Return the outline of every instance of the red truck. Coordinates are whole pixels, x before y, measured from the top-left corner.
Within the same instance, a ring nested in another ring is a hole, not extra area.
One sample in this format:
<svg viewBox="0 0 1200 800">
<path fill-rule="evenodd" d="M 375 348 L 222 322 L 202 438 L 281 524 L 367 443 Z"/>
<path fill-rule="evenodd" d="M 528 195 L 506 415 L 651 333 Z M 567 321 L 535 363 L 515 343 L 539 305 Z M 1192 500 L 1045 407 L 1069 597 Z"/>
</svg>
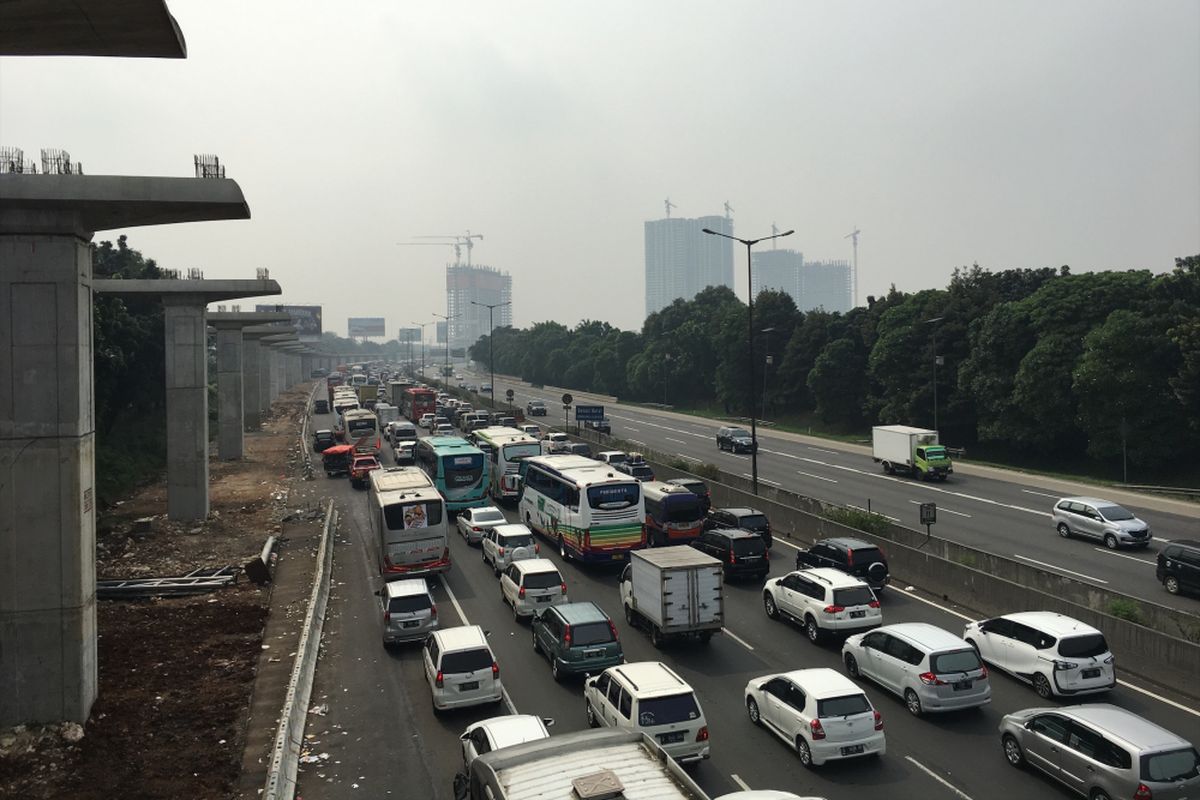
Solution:
<svg viewBox="0 0 1200 800">
<path fill-rule="evenodd" d="M 381 468 L 381 464 L 375 456 L 371 455 L 355 455 L 351 463 L 349 471 L 349 477 L 351 485 L 356 488 L 365 488 L 368 478 L 370 472 Z"/>
</svg>

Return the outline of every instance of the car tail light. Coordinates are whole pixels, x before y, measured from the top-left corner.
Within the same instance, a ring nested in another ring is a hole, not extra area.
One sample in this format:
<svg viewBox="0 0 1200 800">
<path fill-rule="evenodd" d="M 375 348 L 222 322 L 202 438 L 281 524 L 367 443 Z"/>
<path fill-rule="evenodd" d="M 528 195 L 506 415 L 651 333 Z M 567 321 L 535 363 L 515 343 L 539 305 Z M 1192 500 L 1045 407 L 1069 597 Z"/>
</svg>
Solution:
<svg viewBox="0 0 1200 800">
<path fill-rule="evenodd" d="M 518 591 L 518 596 L 520 599 L 524 599 L 526 595 L 526 590 L 524 586 L 521 586 Z"/>
<path fill-rule="evenodd" d="M 874 711 L 874 729 L 877 731 L 883 730 L 883 721 L 882 716 L 879 711 Z"/>
<path fill-rule="evenodd" d="M 534 545 L 535 550 L 535 554 L 540 554 L 540 543 L 535 542 Z"/>
<path fill-rule="evenodd" d="M 810 732 L 813 740 L 822 740 L 826 738 L 826 735 L 819 719 L 813 719 L 810 723 Z"/>
<path fill-rule="evenodd" d="M 475 532 L 480 532 L 483 530 L 479 527 L 477 526 L 473 526 L 472 525 L 471 530 Z"/>
<path fill-rule="evenodd" d="M 854 550 L 850 547 L 847 551 L 847 565 L 853 565 L 854 561 Z"/>
<path fill-rule="evenodd" d="M 924 685 L 946 685 L 946 682 L 940 679 L 932 672 L 925 672 L 918 675 L 918 677 Z"/>
<path fill-rule="evenodd" d="M 565 645 L 570 646 L 572 641 L 572 627 L 568 625 L 565 629 L 563 637 Z"/>
<path fill-rule="evenodd" d="M 735 553 L 731 550 L 729 554 L 729 563 L 732 564 L 736 564 L 736 557 Z"/>
<path fill-rule="evenodd" d="M 881 607 L 881 605 L 878 600 L 872 600 L 868 605 L 870 608 L 877 609 Z"/>
<path fill-rule="evenodd" d="M 504 557 L 505 553 L 505 548 L 502 546 L 498 548 L 498 554 L 500 557 Z"/>
<path fill-rule="evenodd" d="M 618 632 L 613 622 L 609 619 L 608 624 L 614 642 L 619 640 Z"/>
<path fill-rule="evenodd" d="M 560 589 L 563 596 L 567 596 L 567 586 L 565 582 L 561 582 L 560 585 Z"/>
<path fill-rule="evenodd" d="M 448 564 L 450 560 L 450 552 L 448 547 L 445 547 L 443 553 L 442 560 Z"/>
<path fill-rule="evenodd" d="M 493 680 L 498 679 L 500 674 L 500 669 L 497 662 L 494 660 L 491 667 Z"/>
<path fill-rule="evenodd" d="M 585 529 L 583 533 L 583 547 L 586 549 L 590 548 L 590 529 Z"/>
<path fill-rule="evenodd" d="M 978 680 L 984 680 L 988 678 L 989 674 L 988 668 L 983 664 L 981 662 L 981 674 Z"/>
<path fill-rule="evenodd" d="M 436 617 L 438 612 L 437 613 L 437 608 L 436 604 L 432 604 L 430 609 L 431 613 L 431 617 Z"/>
<path fill-rule="evenodd" d="M 823 608 L 824 613 L 829 614 L 834 614 L 839 613 L 845 611 L 845 607 L 840 605 L 830 605 Z"/>
<path fill-rule="evenodd" d="M 443 688 L 444 686 L 443 672 L 439 670 L 436 675 L 435 682 L 436 687 Z"/>
<path fill-rule="evenodd" d="M 1152 792 L 1150 788 L 1143 783 L 1139 783 L 1133 795 L 1133 800 L 1152 800 Z"/>
<path fill-rule="evenodd" d="M 709 734 L 707 726 L 701 726 L 697 733 L 695 741 L 700 742 L 708 741 L 709 737 Z"/>
<path fill-rule="evenodd" d="M 385 611 L 384 618 L 385 625 L 386 624 L 390 624 L 391 620 L 391 616 L 390 611 Z"/>
<path fill-rule="evenodd" d="M 765 549 L 764 550 L 764 554 L 763 552 L 764 559 L 769 561 L 770 559 L 770 551 Z"/>
</svg>

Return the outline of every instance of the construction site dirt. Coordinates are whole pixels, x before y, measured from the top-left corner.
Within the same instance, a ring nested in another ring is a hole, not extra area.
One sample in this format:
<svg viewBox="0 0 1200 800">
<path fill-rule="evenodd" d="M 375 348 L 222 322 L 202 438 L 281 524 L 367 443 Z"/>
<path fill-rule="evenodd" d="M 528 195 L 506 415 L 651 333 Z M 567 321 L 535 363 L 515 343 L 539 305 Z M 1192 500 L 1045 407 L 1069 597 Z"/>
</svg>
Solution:
<svg viewBox="0 0 1200 800">
<path fill-rule="evenodd" d="M 271 586 L 257 586 L 241 575 L 234 585 L 204 594 L 181 597 L 100 601 L 97 605 L 99 692 L 87 724 L 32 725 L 0 731 L 0 798 L 189 798 L 231 798 L 241 771 L 247 719 L 270 601 Z M 307 392 L 297 389 L 280 396 L 261 432 L 246 435 L 246 457 L 238 461 L 211 461 L 211 515 L 197 524 L 166 521 L 166 477 L 102 513 L 97 526 L 97 578 L 127 578 L 183 575 L 199 568 L 242 565 L 258 555 L 268 535 L 280 536 L 284 547 L 290 534 L 322 524 L 313 511 L 288 502 L 302 474 L 297 442 Z"/>
</svg>

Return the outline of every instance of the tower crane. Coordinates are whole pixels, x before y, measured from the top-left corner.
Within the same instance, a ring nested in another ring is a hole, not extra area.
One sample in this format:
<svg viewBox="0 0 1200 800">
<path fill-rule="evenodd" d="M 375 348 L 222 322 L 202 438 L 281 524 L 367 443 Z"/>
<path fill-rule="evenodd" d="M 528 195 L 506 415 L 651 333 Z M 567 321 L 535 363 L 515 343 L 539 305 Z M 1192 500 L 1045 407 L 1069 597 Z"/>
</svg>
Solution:
<svg viewBox="0 0 1200 800">
<path fill-rule="evenodd" d="M 852 240 L 853 254 L 853 261 L 852 284 L 851 290 L 853 307 L 857 307 L 858 302 L 857 291 L 858 261 L 857 252 L 858 238 L 861 232 L 855 224 L 855 229 L 844 237 Z"/>
<path fill-rule="evenodd" d="M 461 262 L 461 248 L 465 246 L 467 253 L 467 260 L 466 265 L 471 267 L 471 252 L 473 248 L 475 239 L 481 240 L 485 237 L 481 234 L 474 234 L 468 229 L 465 235 L 421 235 L 413 237 L 415 238 L 452 239 L 456 254 L 455 266 L 459 266 Z"/>
</svg>

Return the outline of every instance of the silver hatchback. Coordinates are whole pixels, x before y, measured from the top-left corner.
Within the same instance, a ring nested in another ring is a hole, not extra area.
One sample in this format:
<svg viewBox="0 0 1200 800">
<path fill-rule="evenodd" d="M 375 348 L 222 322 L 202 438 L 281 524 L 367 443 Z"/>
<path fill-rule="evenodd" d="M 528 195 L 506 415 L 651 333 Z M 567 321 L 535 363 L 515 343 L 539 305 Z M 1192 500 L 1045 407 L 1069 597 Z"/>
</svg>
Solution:
<svg viewBox="0 0 1200 800">
<path fill-rule="evenodd" d="M 1109 550 L 1121 547 L 1145 547 L 1149 545 L 1152 535 L 1148 524 L 1123 507 L 1110 501 L 1087 497 L 1070 497 L 1059 500 L 1053 508 L 1052 516 L 1057 532 L 1064 538 L 1075 536 L 1100 540 Z"/>
<path fill-rule="evenodd" d="M 1006 760 L 1014 767 L 1033 766 L 1085 797 L 1128 798 L 1135 800 L 1185 800 L 1200 791 L 1200 756 L 1190 742 L 1143 718 L 1116 706 L 1104 704 L 1029 709 L 1006 715 L 1000 725 L 1001 742 Z"/>
<path fill-rule="evenodd" d="M 384 646 L 402 642 L 423 640 L 438 627 L 437 608 L 426 582 L 422 577 L 388 582 L 376 593 L 380 597 L 382 617 L 382 637 Z"/>
</svg>

